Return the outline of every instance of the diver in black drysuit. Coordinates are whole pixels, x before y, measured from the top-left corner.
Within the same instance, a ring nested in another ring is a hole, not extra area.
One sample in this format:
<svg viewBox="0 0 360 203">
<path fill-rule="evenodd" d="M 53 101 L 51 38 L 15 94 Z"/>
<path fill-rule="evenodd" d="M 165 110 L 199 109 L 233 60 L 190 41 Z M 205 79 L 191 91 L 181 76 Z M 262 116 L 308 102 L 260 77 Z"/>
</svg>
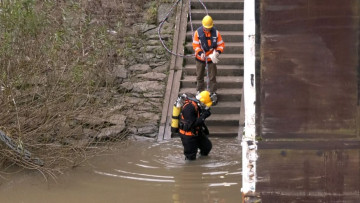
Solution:
<svg viewBox="0 0 360 203">
<path fill-rule="evenodd" d="M 203 156 L 207 156 L 212 148 L 212 143 L 208 138 L 209 132 L 204 122 L 206 118 L 208 118 L 211 114 L 210 109 L 203 108 L 195 102 L 191 100 L 187 99 L 182 109 L 180 114 L 179 125 L 179 132 L 184 148 L 184 154 L 186 160 L 195 160 L 199 148 L 200 150 L 200 154 Z"/>
</svg>

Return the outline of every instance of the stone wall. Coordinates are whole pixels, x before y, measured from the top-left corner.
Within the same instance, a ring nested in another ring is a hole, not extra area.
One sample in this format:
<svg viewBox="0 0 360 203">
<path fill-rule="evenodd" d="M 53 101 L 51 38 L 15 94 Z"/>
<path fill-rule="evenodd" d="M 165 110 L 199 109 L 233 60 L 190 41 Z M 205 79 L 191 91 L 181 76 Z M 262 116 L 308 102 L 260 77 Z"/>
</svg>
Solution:
<svg viewBox="0 0 360 203">
<path fill-rule="evenodd" d="M 132 48 L 132 57 L 128 58 L 122 65 L 118 65 L 111 70 L 108 75 L 110 81 L 120 80 L 118 90 L 119 94 L 119 104 L 108 110 L 109 116 L 115 112 L 120 113 L 123 121 L 124 130 L 128 131 L 130 135 L 137 136 L 155 137 L 158 133 L 158 125 L 161 118 L 162 106 L 166 85 L 167 77 L 170 61 L 170 55 L 162 45 L 158 35 L 158 28 L 157 24 L 149 24 L 143 23 L 134 25 L 134 29 L 144 34 L 143 38 L 140 42 L 133 39 Z M 173 13 L 162 28 L 161 33 L 162 37 L 166 44 L 171 44 L 172 41 L 175 18 Z M 161 4 L 158 8 L 158 24 L 171 9 L 171 4 Z M 97 136 L 112 136 L 108 128 L 106 128 Z M 114 128 L 113 134 L 117 134 L 120 129 Z"/>
</svg>

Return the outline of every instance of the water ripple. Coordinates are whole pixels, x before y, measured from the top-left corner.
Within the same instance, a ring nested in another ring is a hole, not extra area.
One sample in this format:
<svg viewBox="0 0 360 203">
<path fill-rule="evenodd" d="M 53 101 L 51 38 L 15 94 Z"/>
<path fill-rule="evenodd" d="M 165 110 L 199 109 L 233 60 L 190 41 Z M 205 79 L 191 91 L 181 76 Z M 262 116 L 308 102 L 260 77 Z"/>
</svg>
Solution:
<svg viewBox="0 0 360 203">
<path fill-rule="evenodd" d="M 239 192 L 241 187 L 241 148 L 240 144 L 237 140 L 225 139 L 210 139 L 213 143 L 213 149 L 207 157 L 199 156 L 197 160 L 193 161 L 187 161 L 184 159 L 183 148 L 180 137 L 160 142 L 136 142 L 131 144 L 114 158 L 113 162 L 113 169 L 107 168 L 103 170 L 97 169 L 94 171 L 96 174 L 125 180 L 134 181 L 128 183 L 140 188 L 148 186 L 135 183 L 138 182 L 147 182 L 168 183 L 177 188 L 181 192 L 182 190 L 186 191 L 190 188 L 202 190 L 206 188 L 216 191 L 220 188 L 234 188 L 233 190 Z"/>
</svg>

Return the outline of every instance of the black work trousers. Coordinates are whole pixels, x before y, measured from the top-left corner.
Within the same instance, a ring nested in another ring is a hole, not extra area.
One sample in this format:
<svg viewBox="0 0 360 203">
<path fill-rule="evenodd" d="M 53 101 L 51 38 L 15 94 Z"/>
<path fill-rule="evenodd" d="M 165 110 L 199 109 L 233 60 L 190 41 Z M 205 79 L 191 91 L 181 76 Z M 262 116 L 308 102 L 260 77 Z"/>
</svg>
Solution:
<svg viewBox="0 0 360 203">
<path fill-rule="evenodd" d="M 200 150 L 200 154 L 203 156 L 207 156 L 211 150 L 212 148 L 212 144 L 208 137 L 204 135 L 192 136 L 188 136 L 181 134 L 180 135 L 184 149 L 184 154 L 187 160 L 195 160 L 199 148 Z"/>
</svg>

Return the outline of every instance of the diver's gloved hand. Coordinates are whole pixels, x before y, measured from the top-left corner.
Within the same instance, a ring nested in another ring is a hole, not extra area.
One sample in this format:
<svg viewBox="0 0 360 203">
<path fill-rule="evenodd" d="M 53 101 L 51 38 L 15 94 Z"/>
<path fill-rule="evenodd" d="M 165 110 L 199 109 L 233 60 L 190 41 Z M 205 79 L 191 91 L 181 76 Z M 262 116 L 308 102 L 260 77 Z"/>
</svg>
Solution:
<svg viewBox="0 0 360 203">
<path fill-rule="evenodd" d="M 205 110 L 206 109 L 203 109 L 199 118 L 195 120 L 197 121 L 194 123 L 194 126 L 200 126 L 204 124 L 205 119 L 211 115 L 211 113 L 209 109 Z"/>
<path fill-rule="evenodd" d="M 202 112 L 201 116 L 204 120 L 205 119 L 211 115 L 211 113 L 209 109 L 204 109 Z"/>
</svg>

